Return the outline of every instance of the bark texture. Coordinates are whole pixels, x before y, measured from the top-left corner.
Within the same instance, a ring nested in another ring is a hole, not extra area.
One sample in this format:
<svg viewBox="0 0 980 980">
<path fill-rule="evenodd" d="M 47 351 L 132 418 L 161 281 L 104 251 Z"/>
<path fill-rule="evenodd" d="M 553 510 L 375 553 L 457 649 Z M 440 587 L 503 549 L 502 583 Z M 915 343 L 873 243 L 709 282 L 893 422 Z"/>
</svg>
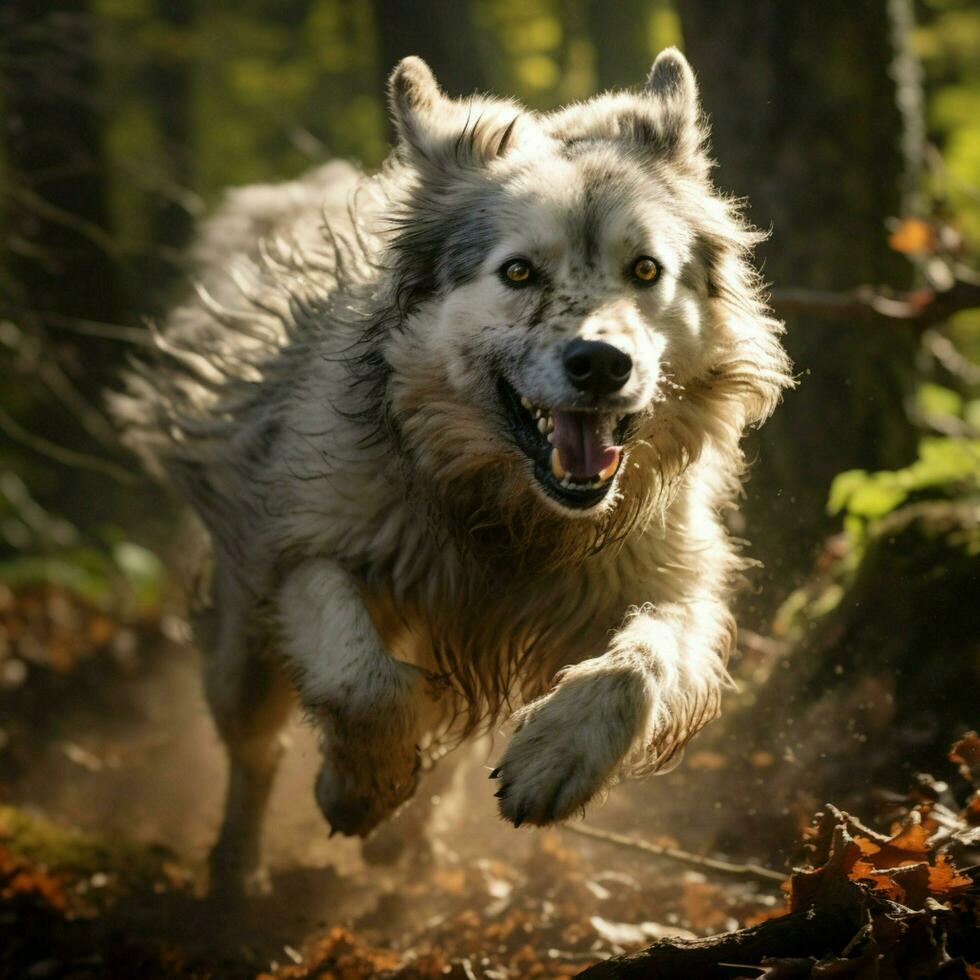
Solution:
<svg viewBox="0 0 980 980">
<path fill-rule="evenodd" d="M 765 278 L 777 285 L 839 290 L 863 284 L 907 285 L 908 271 L 904 260 L 888 249 L 885 221 L 900 212 L 904 160 L 901 143 L 904 125 L 890 71 L 895 55 L 889 0 L 874 0 L 858 5 L 839 0 L 821 4 L 788 4 L 766 0 L 721 5 L 703 0 L 678 0 L 686 51 L 699 76 L 705 107 L 711 118 L 719 184 L 750 200 L 752 220 L 773 235 L 761 251 Z M 749 449 L 754 462 L 745 509 L 747 536 L 766 567 L 754 618 L 761 619 L 802 577 L 821 538 L 833 527 L 823 509 L 832 476 L 849 468 L 888 469 L 903 465 L 914 456 L 915 435 L 905 418 L 904 404 L 912 382 L 916 337 L 904 329 L 809 315 L 790 318 L 787 345 L 800 377 L 800 388 L 789 396 Z"/>
</svg>

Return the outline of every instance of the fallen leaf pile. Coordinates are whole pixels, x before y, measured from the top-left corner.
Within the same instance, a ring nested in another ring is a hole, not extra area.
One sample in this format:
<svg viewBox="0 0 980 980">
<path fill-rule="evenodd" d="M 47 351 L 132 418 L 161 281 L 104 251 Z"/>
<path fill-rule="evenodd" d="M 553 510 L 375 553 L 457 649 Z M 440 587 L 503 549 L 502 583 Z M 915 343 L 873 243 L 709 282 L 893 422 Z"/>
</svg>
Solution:
<svg viewBox="0 0 980 980">
<path fill-rule="evenodd" d="M 40 669 L 63 675 L 73 670 L 80 662 L 102 654 L 110 655 L 122 665 L 132 658 L 137 639 L 135 629 L 148 624 L 128 624 L 72 591 L 53 584 L 43 584 L 20 587 L 15 591 L 0 582 L 0 690 L 14 690 L 25 682 L 31 670 Z"/>
<path fill-rule="evenodd" d="M 909 980 L 934 977 L 980 980 L 980 736 L 971 732 L 951 747 L 951 787 L 921 776 L 909 797 L 894 797 L 882 834 L 828 804 L 806 830 L 800 868 L 780 887 L 772 872 L 720 874 L 692 855 L 673 861 L 632 850 L 625 843 L 555 830 L 514 833 L 480 829 L 473 840 L 459 827 L 437 839 L 428 862 L 381 871 L 358 863 L 284 866 L 273 878 L 273 892 L 233 914 L 202 899 L 202 867 L 159 848 L 73 831 L 22 808 L 0 806 L 0 977 L 118 978 L 216 980 L 518 980 L 538 978 L 679 976 L 695 980 L 738 977 Z M 42 722 L 81 697 L 116 712 L 139 674 L 126 657 L 141 624 L 117 618 L 55 586 L 0 592 L 0 793 L 31 767 L 47 728 Z M 59 736 L 81 787 L 96 787 L 107 766 L 83 746 Z M 702 751 L 694 770 L 724 767 L 725 757 Z M 134 756 L 119 752 L 115 771 L 125 773 Z M 665 837 L 644 843 L 675 850 L 679 842 Z M 752 762 L 765 769 L 771 757 Z"/>
<path fill-rule="evenodd" d="M 612 958 L 583 974 L 591 979 L 670 975 L 684 968 L 698 978 L 733 977 L 733 964 L 749 970 L 740 977 L 785 980 L 831 977 L 841 980 L 916 980 L 927 978 L 980 980 L 980 829 L 975 825 L 976 791 L 959 813 L 939 801 L 946 786 L 922 779 L 915 790 L 917 801 L 887 835 L 879 833 L 831 805 L 822 808 L 804 835 L 805 865 L 786 881 L 786 912 L 745 930 L 703 940 L 664 940 L 630 956 Z M 961 776 L 976 785 L 980 780 L 980 737 L 971 732 L 953 746 L 949 758 L 959 766 Z"/>
<path fill-rule="evenodd" d="M 65 912 L 69 905 L 69 899 L 64 888 L 64 876 L 60 874 L 53 874 L 42 866 L 37 865 L 12 852 L 5 844 L 0 843 L 0 897 L 5 903 L 41 905 L 57 912 Z"/>
<path fill-rule="evenodd" d="M 642 860 L 638 866 L 627 853 L 605 849 L 585 852 L 558 830 L 537 834 L 538 845 L 527 860 L 517 863 L 495 858 L 449 864 L 406 883 L 350 928 L 333 928 L 305 949 L 301 963 L 285 963 L 261 976 L 261 980 L 357 980 L 368 977 L 426 980 L 447 977 L 453 980 L 573 977 L 595 960 L 639 947 L 661 936 L 694 936 L 732 927 L 774 908 L 774 895 L 760 894 L 754 885 L 739 881 L 716 883 L 689 869 Z"/>
</svg>

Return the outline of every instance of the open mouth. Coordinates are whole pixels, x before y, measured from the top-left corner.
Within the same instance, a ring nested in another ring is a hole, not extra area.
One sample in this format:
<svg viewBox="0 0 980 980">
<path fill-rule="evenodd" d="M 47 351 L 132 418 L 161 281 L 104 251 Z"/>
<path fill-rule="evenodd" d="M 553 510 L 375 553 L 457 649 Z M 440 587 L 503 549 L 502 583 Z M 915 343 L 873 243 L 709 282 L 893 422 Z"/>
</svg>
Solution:
<svg viewBox="0 0 980 980">
<path fill-rule="evenodd" d="M 611 488 L 623 457 L 622 443 L 629 425 L 629 417 L 608 412 L 565 409 L 536 405 L 520 394 L 504 379 L 500 377 L 497 386 L 517 446 L 533 461 L 535 477 L 549 496 L 569 509 L 587 509 L 601 503 Z"/>
</svg>

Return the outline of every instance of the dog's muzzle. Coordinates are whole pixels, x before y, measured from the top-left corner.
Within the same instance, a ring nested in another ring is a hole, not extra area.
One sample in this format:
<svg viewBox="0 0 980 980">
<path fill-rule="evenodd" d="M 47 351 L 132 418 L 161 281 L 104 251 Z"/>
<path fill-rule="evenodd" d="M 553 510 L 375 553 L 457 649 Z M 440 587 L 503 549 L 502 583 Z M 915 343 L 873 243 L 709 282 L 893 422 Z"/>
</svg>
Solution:
<svg viewBox="0 0 980 980">
<path fill-rule="evenodd" d="M 629 424 L 629 416 L 598 410 L 537 406 L 502 377 L 498 384 L 500 399 L 516 445 L 533 461 L 535 478 L 549 496 L 569 509 L 586 510 L 599 504 L 611 490 L 623 458 L 623 444 Z"/>
</svg>

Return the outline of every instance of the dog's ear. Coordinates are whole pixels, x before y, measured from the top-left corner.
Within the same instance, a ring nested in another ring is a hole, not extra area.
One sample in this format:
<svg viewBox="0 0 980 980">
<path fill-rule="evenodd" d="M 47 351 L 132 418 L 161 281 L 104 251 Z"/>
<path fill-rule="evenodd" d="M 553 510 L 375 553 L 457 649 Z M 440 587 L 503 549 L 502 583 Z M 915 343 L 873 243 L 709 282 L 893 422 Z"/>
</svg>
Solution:
<svg viewBox="0 0 980 980">
<path fill-rule="evenodd" d="M 707 167 L 704 149 L 708 134 L 699 99 L 698 88 L 693 70 L 684 55 L 674 46 L 662 51 L 655 60 L 647 78 L 643 91 L 649 111 L 639 115 L 632 127 L 632 135 L 634 139 L 648 144 L 659 153 L 669 156 L 700 171 Z"/>
<path fill-rule="evenodd" d="M 440 90 L 434 75 L 425 61 L 413 55 L 401 60 L 390 76 L 388 88 L 391 115 L 400 143 L 424 153 L 427 132 L 437 125 L 440 115 L 445 116 L 450 101 Z"/>
<path fill-rule="evenodd" d="M 389 80 L 389 100 L 392 118 L 398 137 L 397 152 L 419 164 L 439 167 L 449 165 L 481 165 L 506 154 L 513 148 L 520 132 L 533 128 L 520 107 L 509 101 L 475 97 L 463 100 L 452 99 L 442 92 L 429 66 L 420 58 L 412 56 L 404 59 L 396 66 Z"/>
<path fill-rule="evenodd" d="M 674 46 L 663 50 L 654 61 L 644 87 L 644 92 L 659 103 L 665 116 L 675 119 L 679 125 L 698 126 L 701 114 L 697 84 L 693 70 L 684 55 Z"/>
</svg>

